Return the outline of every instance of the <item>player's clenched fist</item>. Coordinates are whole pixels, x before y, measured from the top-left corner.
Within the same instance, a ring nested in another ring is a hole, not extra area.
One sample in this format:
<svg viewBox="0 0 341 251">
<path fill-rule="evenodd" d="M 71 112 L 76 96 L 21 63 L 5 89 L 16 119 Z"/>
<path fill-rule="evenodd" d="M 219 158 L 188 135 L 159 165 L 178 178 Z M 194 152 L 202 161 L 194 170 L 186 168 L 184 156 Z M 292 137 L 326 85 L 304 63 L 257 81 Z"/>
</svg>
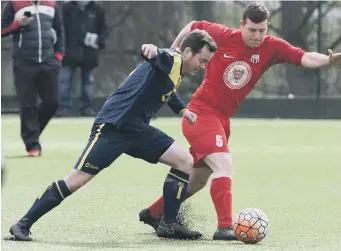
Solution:
<svg viewBox="0 0 341 251">
<path fill-rule="evenodd" d="M 196 114 L 188 110 L 187 110 L 183 112 L 182 117 L 184 117 L 190 124 L 194 124 L 196 122 L 197 116 Z"/>
<path fill-rule="evenodd" d="M 331 50 L 330 49 L 328 50 L 329 56 L 329 60 L 330 64 L 335 65 L 341 65 L 341 53 L 335 53 Z"/>
<path fill-rule="evenodd" d="M 155 45 L 151 44 L 143 44 L 141 50 L 143 55 L 149 59 L 153 58 L 157 56 L 157 47 Z"/>
</svg>

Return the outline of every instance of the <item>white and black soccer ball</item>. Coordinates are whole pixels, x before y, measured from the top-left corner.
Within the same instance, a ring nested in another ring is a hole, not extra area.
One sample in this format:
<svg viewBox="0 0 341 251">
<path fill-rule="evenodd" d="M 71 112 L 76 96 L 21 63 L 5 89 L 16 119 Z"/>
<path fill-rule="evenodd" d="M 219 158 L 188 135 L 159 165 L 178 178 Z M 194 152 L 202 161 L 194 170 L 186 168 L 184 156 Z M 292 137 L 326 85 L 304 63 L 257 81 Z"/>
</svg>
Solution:
<svg viewBox="0 0 341 251">
<path fill-rule="evenodd" d="M 255 244 L 261 241 L 266 237 L 268 230 L 269 223 L 268 218 L 260 209 L 254 208 L 248 208 L 239 212 L 236 216 L 234 224 L 234 231 L 236 236 L 238 240 L 243 242 L 247 244 Z"/>
</svg>

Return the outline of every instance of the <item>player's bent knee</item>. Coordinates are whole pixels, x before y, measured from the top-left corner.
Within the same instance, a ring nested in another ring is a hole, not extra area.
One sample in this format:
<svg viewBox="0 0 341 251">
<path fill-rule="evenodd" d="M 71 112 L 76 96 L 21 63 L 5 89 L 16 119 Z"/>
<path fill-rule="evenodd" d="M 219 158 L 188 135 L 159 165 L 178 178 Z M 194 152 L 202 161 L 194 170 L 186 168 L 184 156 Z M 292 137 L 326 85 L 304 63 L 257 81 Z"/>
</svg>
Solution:
<svg viewBox="0 0 341 251">
<path fill-rule="evenodd" d="M 212 178 L 227 177 L 232 178 L 233 174 L 233 169 L 232 165 L 230 165 L 226 163 L 225 164 L 221 163 L 223 164 L 216 165 L 211 169 L 212 171 Z"/>
<path fill-rule="evenodd" d="M 192 167 L 193 167 L 194 161 L 192 155 L 188 153 L 184 153 L 176 162 L 173 167 L 174 168 L 182 171 L 189 174 Z"/>
<path fill-rule="evenodd" d="M 94 176 L 92 175 L 79 170 L 73 169 L 68 176 L 64 178 L 64 180 L 67 186 L 71 193 L 74 192 L 83 186 L 93 178 Z"/>
<path fill-rule="evenodd" d="M 181 147 L 174 142 L 164 154 L 160 157 L 159 162 L 160 162 L 169 166 L 175 169 L 185 172 L 189 174 L 194 162 L 192 155 L 187 151 L 186 151 Z"/>
<path fill-rule="evenodd" d="M 231 155 L 227 153 L 214 153 L 205 157 L 204 160 L 207 165 L 212 171 L 213 172 L 212 176 L 213 178 L 226 177 L 232 178 L 233 172 L 233 168 Z"/>
<path fill-rule="evenodd" d="M 189 167 L 189 172 L 190 170 L 193 166 L 194 164 L 194 160 L 192 155 L 188 153 L 188 155 L 186 152 L 186 158 L 185 156 L 184 162 L 187 167 Z"/>
</svg>

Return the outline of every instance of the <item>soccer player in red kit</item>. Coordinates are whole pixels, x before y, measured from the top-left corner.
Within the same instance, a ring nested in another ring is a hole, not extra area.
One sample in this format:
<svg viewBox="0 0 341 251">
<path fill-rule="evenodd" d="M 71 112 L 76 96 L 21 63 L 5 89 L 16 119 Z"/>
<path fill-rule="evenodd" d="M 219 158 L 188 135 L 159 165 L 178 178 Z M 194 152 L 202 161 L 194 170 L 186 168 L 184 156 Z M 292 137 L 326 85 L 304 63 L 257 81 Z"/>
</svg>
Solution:
<svg viewBox="0 0 341 251">
<path fill-rule="evenodd" d="M 236 240 L 232 226 L 232 194 L 231 190 L 232 178 L 232 160 L 228 145 L 228 141 L 230 133 L 230 118 L 235 112 L 240 104 L 250 92 L 264 72 L 274 64 L 287 63 L 310 68 L 317 68 L 333 64 L 341 64 L 341 53 L 334 53 L 329 49 L 329 56 L 314 52 L 305 52 L 301 48 L 295 47 L 283 40 L 267 34 L 269 12 L 262 4 L 254 3 L 247 6 L 243 14 L 243 18 L 240 22 L 240 29 L 229 28 L 224 25 L 202 21 L 195 21 L 188 24 L 180 33 L 171 47 L 178 47 L 185 35 L 194 29 L 200 29 L 208 32 L 217 44 L 218 50 L 208 64 L 203 82 L 192 98 L 189 104 L 189 109 L 198 115 L 196 123 L 191 126 L 183 120 L 182 127 L 183 133 L 190 145 L 190 151 L 194 159 L 194 167 L 191 172 L 187 194 L 187 198 L 203 188 L 212 174 L 213 178 L 210 189 L 210 194 L 216 210 L 218 221 L 218 229 L 212 237 L 216 240 Z M 153 204 L 140 212 L 140 220 L 154 227 L 158 222 L 158 218 L 163 209 L 163 199 L 162 197 Z"/>
</svg>

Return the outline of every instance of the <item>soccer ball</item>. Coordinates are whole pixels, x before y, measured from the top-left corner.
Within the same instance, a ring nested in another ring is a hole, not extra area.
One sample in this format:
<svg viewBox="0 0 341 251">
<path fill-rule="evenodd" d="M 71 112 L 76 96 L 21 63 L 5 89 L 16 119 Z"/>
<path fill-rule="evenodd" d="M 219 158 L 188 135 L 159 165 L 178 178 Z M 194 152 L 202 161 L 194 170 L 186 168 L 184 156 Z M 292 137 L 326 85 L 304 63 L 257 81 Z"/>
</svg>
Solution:
<svg viewBox="0 0 341 251">
<path fill-rule="evenodd" d="M 237 240 L 241 241 L 247 244 L 255 244 L 263 240 L 267 234 L 268 228 L 268 219 L 266 215 L 260 210 L 255 208 L 250 208 L 242 210 L 238 213 L 235 219 L 234 226 L 234 230 Z"/>
</svg>

